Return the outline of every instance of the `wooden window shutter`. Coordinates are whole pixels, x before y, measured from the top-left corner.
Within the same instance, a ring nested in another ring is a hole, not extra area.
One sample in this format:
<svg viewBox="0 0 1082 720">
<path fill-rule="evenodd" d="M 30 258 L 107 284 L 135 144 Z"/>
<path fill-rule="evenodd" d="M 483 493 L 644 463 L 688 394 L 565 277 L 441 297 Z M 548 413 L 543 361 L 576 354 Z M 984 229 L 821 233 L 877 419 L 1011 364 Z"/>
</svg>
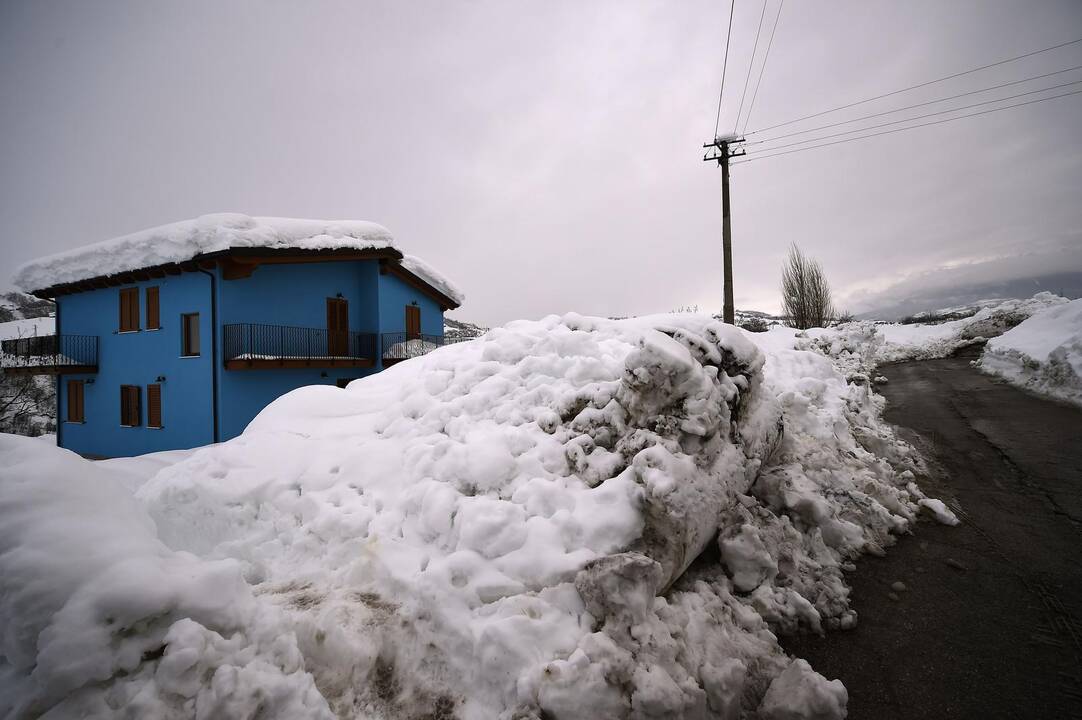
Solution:
<svg viewBox="0 0 1082 720">
<path fill-rule="evenodd" d="M 119 331 L 127 331 L 129 328 L 131 323 L 130 318 L 130 306 L 127 299 L 127 291 L 122 289 L 119 293 L 119 309 L 120 313 L 119 322 Z"/>
<path fill-rule="evenodd" d="M 85 417 L 84 412 L 84 385 L 83 381 L 77 380 L 69 380 L 67 384 L 67 422 L 84 422 Z"/>
<path fill-rule="evenodd" d="M 420 307 L 416 306 L 406 306 L 406 331 L 408 339 L 414 339 L 420 337 L 421 331 Z"/>
<path fill-rule="evenodd" d="M 137 426 L 141 424 L 141 405 L 140 401 L 141 397 L 140 388 L 137 386 L 131 386 L 130 390 L 131 406 L 130 412 L 133 426 Z"/>
<path fill-rule="evenodd" d="M 147 329 L 160 329 L 159 292 L 159 288 L 156 286 L 146 288 L 146 323 Z"/>
<path fill-rule="evenodd" d="M 327 353 L 333 356 L 344 355 L 348 353 L 349 340 L 348 333 L 348 301 L 341 298 L 327 298 Z"/>
<path fill-rule="evenodd" d="M 338 304 L 337 311 L 338 315 L 337 320 L 337 329 L 343 333 L 347 333 L 349 329 L 348 312 L 348 302 L 345 300 L 341 300 Z"/>
<path fill-rule="evenodd" d="M 183 314 L 181 318 L 182 348 L 181 352 L 182 356 L 200 356 L 199 313 Z"/>
<path fill-rule="evenodd" d="M 139 330 L 139 301 L 138 288 L 125 288 L 120 290 L 120 332 L 127 332 Z"/>
<path fill-rule="evenodd" d="M 161 384 L 152 384 L 147 386 L 147 427 L 162 428 Z"/>
<path fill-rule="evenodd" d="M 127 426 L 139 426 L 141 422 L 140 391 L 140 386 L 135 386 L 125 385 L 121 387 L 121 424 Z"/>
</svg>

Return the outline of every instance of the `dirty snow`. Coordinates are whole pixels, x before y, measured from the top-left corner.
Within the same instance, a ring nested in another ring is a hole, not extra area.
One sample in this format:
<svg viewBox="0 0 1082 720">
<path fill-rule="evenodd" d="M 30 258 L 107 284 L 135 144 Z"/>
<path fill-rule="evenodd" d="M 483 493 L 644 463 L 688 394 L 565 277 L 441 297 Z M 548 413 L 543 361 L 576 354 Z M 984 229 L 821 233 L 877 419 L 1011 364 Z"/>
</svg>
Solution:
<svg viewBox="0 0 1082 720">
<path fill-rule="evenodd" d="M 184 262 L 202 254 L 236 248 L 304 249 L 309 250 L 338 249 L 384 249 L 396 247 L 388 229 L 375 223 L 363 221 L 333 221 L 251 216 L 234 213 L 219 213 L 164 225 L 34 260 L 19 267 L 13 277 L 14 283 L 28 292 L 55 285 L 170 263 Z M 411 257 L 406 267 L 461 304 L 463 295 L 451 282 L 417 258 Z"/>
<path fill-rule="evenodd" d="M 1003 378 L 1025 389 L 1077 404 L 1082 405 L 1082 298 L 1063 304 L 1053 305 L 1033 315 L 1016 327 L 989 342 L 977 364 L 979 369 Z"/>
<path fill-rule="evenodd" d="M 846 690 L 779 648 L 777 633 L 855 626 L 843 573 L 863 551 L 880 554 L 914 523 L 921 509 L 920 460 L 880 419 L 882 401 L 861 378 L 862 357 L 841 347 L 875 335 L 852 331 L 833 356 L 813 344 L 830 342 L 784 329 L 748 334 L 704 316 L 680 314 L 617 321 L 569 315 L 495 328 L 476 341 L 449 346 L 341 388 L 301 387 L 270 405 L 233 441 L 171 456 L 96 464 L 35 441 L 0 435 L 0 715 L 208 717 L 535 719 L 554 718 L 838 718 L 845 716 Z"/>
</svg>

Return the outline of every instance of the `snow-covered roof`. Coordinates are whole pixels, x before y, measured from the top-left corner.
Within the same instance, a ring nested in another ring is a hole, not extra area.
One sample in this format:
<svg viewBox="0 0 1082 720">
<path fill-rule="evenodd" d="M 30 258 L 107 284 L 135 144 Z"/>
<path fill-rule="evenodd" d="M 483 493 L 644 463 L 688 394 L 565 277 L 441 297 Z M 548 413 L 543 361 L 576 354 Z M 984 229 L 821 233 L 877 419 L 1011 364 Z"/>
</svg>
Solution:
<svg viewBox="0 0 1082 720">
<path fill-rule="evenodd" d="M 184 262 L 205 254 L 239 248 L 265 248 L 275 250 L 367 250 L 396 249 L 392 234 L 380 224 L 364 221 L 336 221 L 249 216 L 235 213 L 222 213 L 171 223 L 38 259 L 24 264 L 17 269 L 13 278 L 16 285 L 29 292 L 58 285 L 173 263 Z M 417 258 L 405 256 L 401 262 L 404 267 L 458 304 L 464 301 L 464 294 L 444 276 Z"/>
</svg>

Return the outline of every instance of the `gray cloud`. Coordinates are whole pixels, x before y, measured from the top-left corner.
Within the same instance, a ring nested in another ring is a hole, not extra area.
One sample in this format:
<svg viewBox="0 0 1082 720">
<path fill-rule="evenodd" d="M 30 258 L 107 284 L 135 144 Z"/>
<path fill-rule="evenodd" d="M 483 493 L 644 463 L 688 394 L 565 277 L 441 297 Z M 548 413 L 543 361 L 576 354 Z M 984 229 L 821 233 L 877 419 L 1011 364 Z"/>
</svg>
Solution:
<svg viewBox="0 0 1082 720">
<path fill-rule="evenodd" d="M 374 220 L 388 226 L 407 250 L 423 256 L 463 286 L 470 299 L 457 315 L 489 324 L 567 310 L 612 315 L 665 310 L 685 304 L 720 307 L 720 179 L 717 169 L 699 161 L 699 146 L 712 130 L 727 7 L 712 2 L 417 2 L 80 2 L 0 3 L 0 256 L 6 269 L 33 257 L 210 211 Z M 776 310 L 778 267 L 791 241 L 821 260 L 842 297 L 858 299 L 934 267 L 1030 253 L 1033 243 L 1061 241 L 1080 226 L 1082 95 L 982 117 L 734 167 L 733 180 L 737 306 Z M 826 4 L 786 3 L 750 129 L 1065 40 L 1082 25 L 1082 6 L 1074 0 L 845 1 Z M 722 130 L 732 126 L 761 6 L 737 3 Z M 1082 63 L 1081 44 L 948 85 L 955 92 Z M 937 97 L 934 88 L 861 109 L 868 112 Z"/>
<path fill-rule="evenodd" d="M 881 290 L 853 292 L 847 299 L 849 308 L 856 313 L 884 319 L 893 319 L 920 311 L 959 306 L 985 299 L 1012 297 L 1026 297 L 1040 291 L 1049 291 L 1075 298 L 1082 297 L 1082 234 L 1076 234 L 1056 242 L 1034 243 L 1030 250 L 1021 254 L 970 262 L 950 264 L 914 273 Z"/>
</svg>

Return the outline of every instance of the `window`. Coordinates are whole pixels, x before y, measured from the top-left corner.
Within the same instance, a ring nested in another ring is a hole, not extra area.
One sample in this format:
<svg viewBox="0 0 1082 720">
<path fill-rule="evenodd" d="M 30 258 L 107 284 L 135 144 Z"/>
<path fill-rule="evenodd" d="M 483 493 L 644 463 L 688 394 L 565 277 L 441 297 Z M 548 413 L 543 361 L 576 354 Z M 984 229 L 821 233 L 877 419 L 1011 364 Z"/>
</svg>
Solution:
<svg viewBox="0 0 1082 720">
<path fill-rule="evenodd" d="M 120 319 L 119 332 L 134 332 L 139 330 L 139 303 L 138 288 L 125 288 L 120 290 L 119 294 L 120 306 Z"/>
<path fill-rule="evenodd" d="M 120 389 L 121 391 L 120 404 L 121 426 L 136 427 L 141 424 L 140 387 L 131 385 L 122 385 Z"/>
<path fill-rule="evenodd" d="M 148 330 L 153 330 L 160 329 L 159 294 L 159 288 L 155 286 L 146 288 L 146 326 Z"/>
<path fill-rule="evenodd" d="M 69 380 L 67 383 L 67 422 L 78 423 L 85 422 L 84 405 L 84 382 L 80 380 Z"/>
<path fill-rule="evenodd" d="M 199 318 L 199 313 L 191 313 L 181 315 L 182 346 L 181 355 L 185 357 L 200 356 Z"/>
<path fill-rule="evenodd" d="M 147 426 L 153 428 L 162 428 L 161 384 L 152 384 L 147 386 Z"/>
</svg>

